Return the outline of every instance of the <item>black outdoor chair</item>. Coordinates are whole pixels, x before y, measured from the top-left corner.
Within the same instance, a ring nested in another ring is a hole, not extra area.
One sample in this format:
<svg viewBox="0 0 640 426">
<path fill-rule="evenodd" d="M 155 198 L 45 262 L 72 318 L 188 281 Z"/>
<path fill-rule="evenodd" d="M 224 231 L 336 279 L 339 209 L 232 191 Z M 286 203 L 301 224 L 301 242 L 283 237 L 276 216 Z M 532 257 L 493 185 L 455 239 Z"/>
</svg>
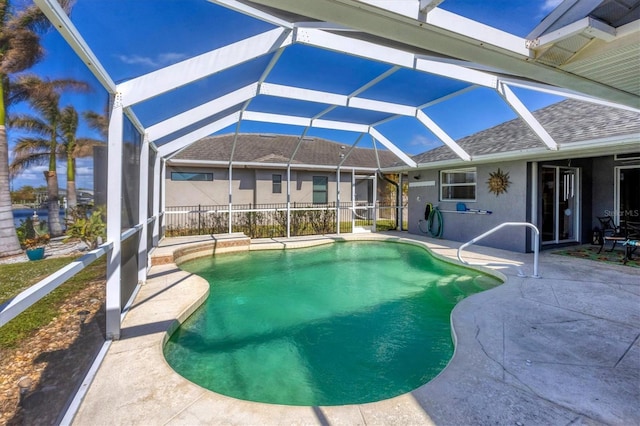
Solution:
<svg viewBox="0 0 640 426">
<path fill-rule="evenodd" d="M 631 259 L 633 254 L 640 246 L 640 222 L 625 221 L 626 231 L 626 235 L 627 239 L 623 243 L 625 250 L 625 256 L 622 263 L 626 264 Z"/>
<path fill-rule="evenodd" d="M 602 251 L 607 241 L 611 241 L 613 242 L 610 250 L 607 251 L 613 251 L 615 247 L 618 242 L 624 242 L 627 240 L 626 236 L 621 227 L 615 224 L 611 216 L 606 216 L 602 217 L 596 217 L 600 223 L 600 231 L 601 235 L 600 242 L 600 249 L 598 250 L 598 254 Z"/>
</svg>

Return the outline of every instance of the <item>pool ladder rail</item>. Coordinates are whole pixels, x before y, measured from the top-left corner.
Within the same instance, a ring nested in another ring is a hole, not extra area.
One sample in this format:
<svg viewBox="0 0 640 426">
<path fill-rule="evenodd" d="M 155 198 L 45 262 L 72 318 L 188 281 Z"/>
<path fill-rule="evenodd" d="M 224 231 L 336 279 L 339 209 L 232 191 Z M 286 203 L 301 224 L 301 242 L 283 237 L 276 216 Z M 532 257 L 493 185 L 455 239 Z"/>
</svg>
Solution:
<svg viewBox="0 0 640 426">
<path fill-rule="evenodd" d="M 538 228 L 533 224 L 526 222 L 505 222 L 482 234 L 463 244 L 458 248 L 457 255 L 459 261 L 467 265 L 486 266 L 486 264 L 472 264 L 463 259 L 461 255 L 462 250 L 491 234 L 505 227 L 512 226 L 525 226 L 530 228 L 534 233 L 534 261 L 532 278 L 541 278 L 538 272 L 539 258 L 539 236 L 540 234 Z M 517 268 L 518 272 L 517 277 L 527 277 L 527 275 L 523 272 L 521 268 Z M 507 265 L 513 266 L 511 263 Z"/>
</svg>

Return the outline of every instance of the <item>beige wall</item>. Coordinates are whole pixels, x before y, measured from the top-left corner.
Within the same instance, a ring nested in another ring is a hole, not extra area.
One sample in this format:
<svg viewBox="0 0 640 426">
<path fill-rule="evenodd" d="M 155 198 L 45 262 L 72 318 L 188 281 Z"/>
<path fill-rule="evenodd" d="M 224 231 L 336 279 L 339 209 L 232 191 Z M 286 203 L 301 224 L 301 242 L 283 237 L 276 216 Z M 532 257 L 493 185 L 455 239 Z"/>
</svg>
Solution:
<svg viewBox="0 0 640 426">
<path fill-rule="evenodd" d="M 166 180 L 166 206 L 226 205 L 229 201 L 228 169 L 221 168 L 182 167 L 171 166 L 167 167 Z M 253 169 L 235 168 L 232 173 L 233 177 L 232 184 L 233 204 L 271 204 L 287 202 L 287 174 L 285 169 Z M 307 171 L 291 170 L 291 202 L 313 202 L 313 176 L 328 176 L 328 202 L 336 202 L 336 173 L 331 171 Z M 171 172 L 198 172 L 213 173 L 213 181 L 171 181 Z M 351 202 L 351 172 L 342 172 L 341 177 L 341 202 Z M 367 200 L 367 181 L 358 180 L 356 186 L 356 200 Z M 281 193 L 272 193 L 272 174 L 280 174 L 282 178 L 282 188 Z"/>
</svg>

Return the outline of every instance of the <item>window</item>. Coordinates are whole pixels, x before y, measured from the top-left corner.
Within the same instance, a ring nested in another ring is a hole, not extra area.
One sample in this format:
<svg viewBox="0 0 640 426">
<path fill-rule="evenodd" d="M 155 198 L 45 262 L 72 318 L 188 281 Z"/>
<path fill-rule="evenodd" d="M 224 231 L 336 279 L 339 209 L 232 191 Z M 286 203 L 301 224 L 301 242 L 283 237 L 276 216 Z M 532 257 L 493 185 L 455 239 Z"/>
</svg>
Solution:
<svg viewBox="0 0 640 426">
<path fill-rule="evenodd" d="M 323 176 L 313 176 L 313 204 L 325 204 L 328 202 L 327 191 L 328 182 L 328 178 Z"/>
<path fill-rule="evenodd" d="M 462 201 L 475 201 L 476 197 L 476 186 L 477 176 L 475 168 L 469 168 L 467 169 L 446 170 L 440 172 L 440 188 L 441 200 Z"/>
<path fill-rule="evenodd" d="M 208 173 L 186 172 L 171 172 L 171 180 L 174 181 L 213 181 L 213 173 Z"/>
<path fill-rule="evenodd" d="M 272 177 L 272 193 L 281 193 L 282 191 L 282 175 L 278 174 L 273 174 Z"/>
</svg>

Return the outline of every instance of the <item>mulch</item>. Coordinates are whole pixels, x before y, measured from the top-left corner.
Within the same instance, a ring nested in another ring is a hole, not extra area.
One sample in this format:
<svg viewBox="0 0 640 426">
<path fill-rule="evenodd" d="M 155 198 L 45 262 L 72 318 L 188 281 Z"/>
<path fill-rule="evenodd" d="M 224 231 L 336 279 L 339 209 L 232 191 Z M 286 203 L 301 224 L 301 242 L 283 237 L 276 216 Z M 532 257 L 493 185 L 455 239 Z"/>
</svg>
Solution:
<svg viewBox="0 0 640 426">
<path fill-rule="evenodd" d="M 59 424 L 61 419 L 105 340 L 105 314 L 104 310 L 105 294 L 105 280 L 88 282 L 82 290 L 65 301 L 56 317 L 47 325 L 38 330 L 34 335 L 22 341 L 17 347 L 9 349 L 0 349 L 0 425 L 44 425 Z M 31 386 L 21 398 L 18 383 L 24 378 L 30 378 Z"/>
</svg>

